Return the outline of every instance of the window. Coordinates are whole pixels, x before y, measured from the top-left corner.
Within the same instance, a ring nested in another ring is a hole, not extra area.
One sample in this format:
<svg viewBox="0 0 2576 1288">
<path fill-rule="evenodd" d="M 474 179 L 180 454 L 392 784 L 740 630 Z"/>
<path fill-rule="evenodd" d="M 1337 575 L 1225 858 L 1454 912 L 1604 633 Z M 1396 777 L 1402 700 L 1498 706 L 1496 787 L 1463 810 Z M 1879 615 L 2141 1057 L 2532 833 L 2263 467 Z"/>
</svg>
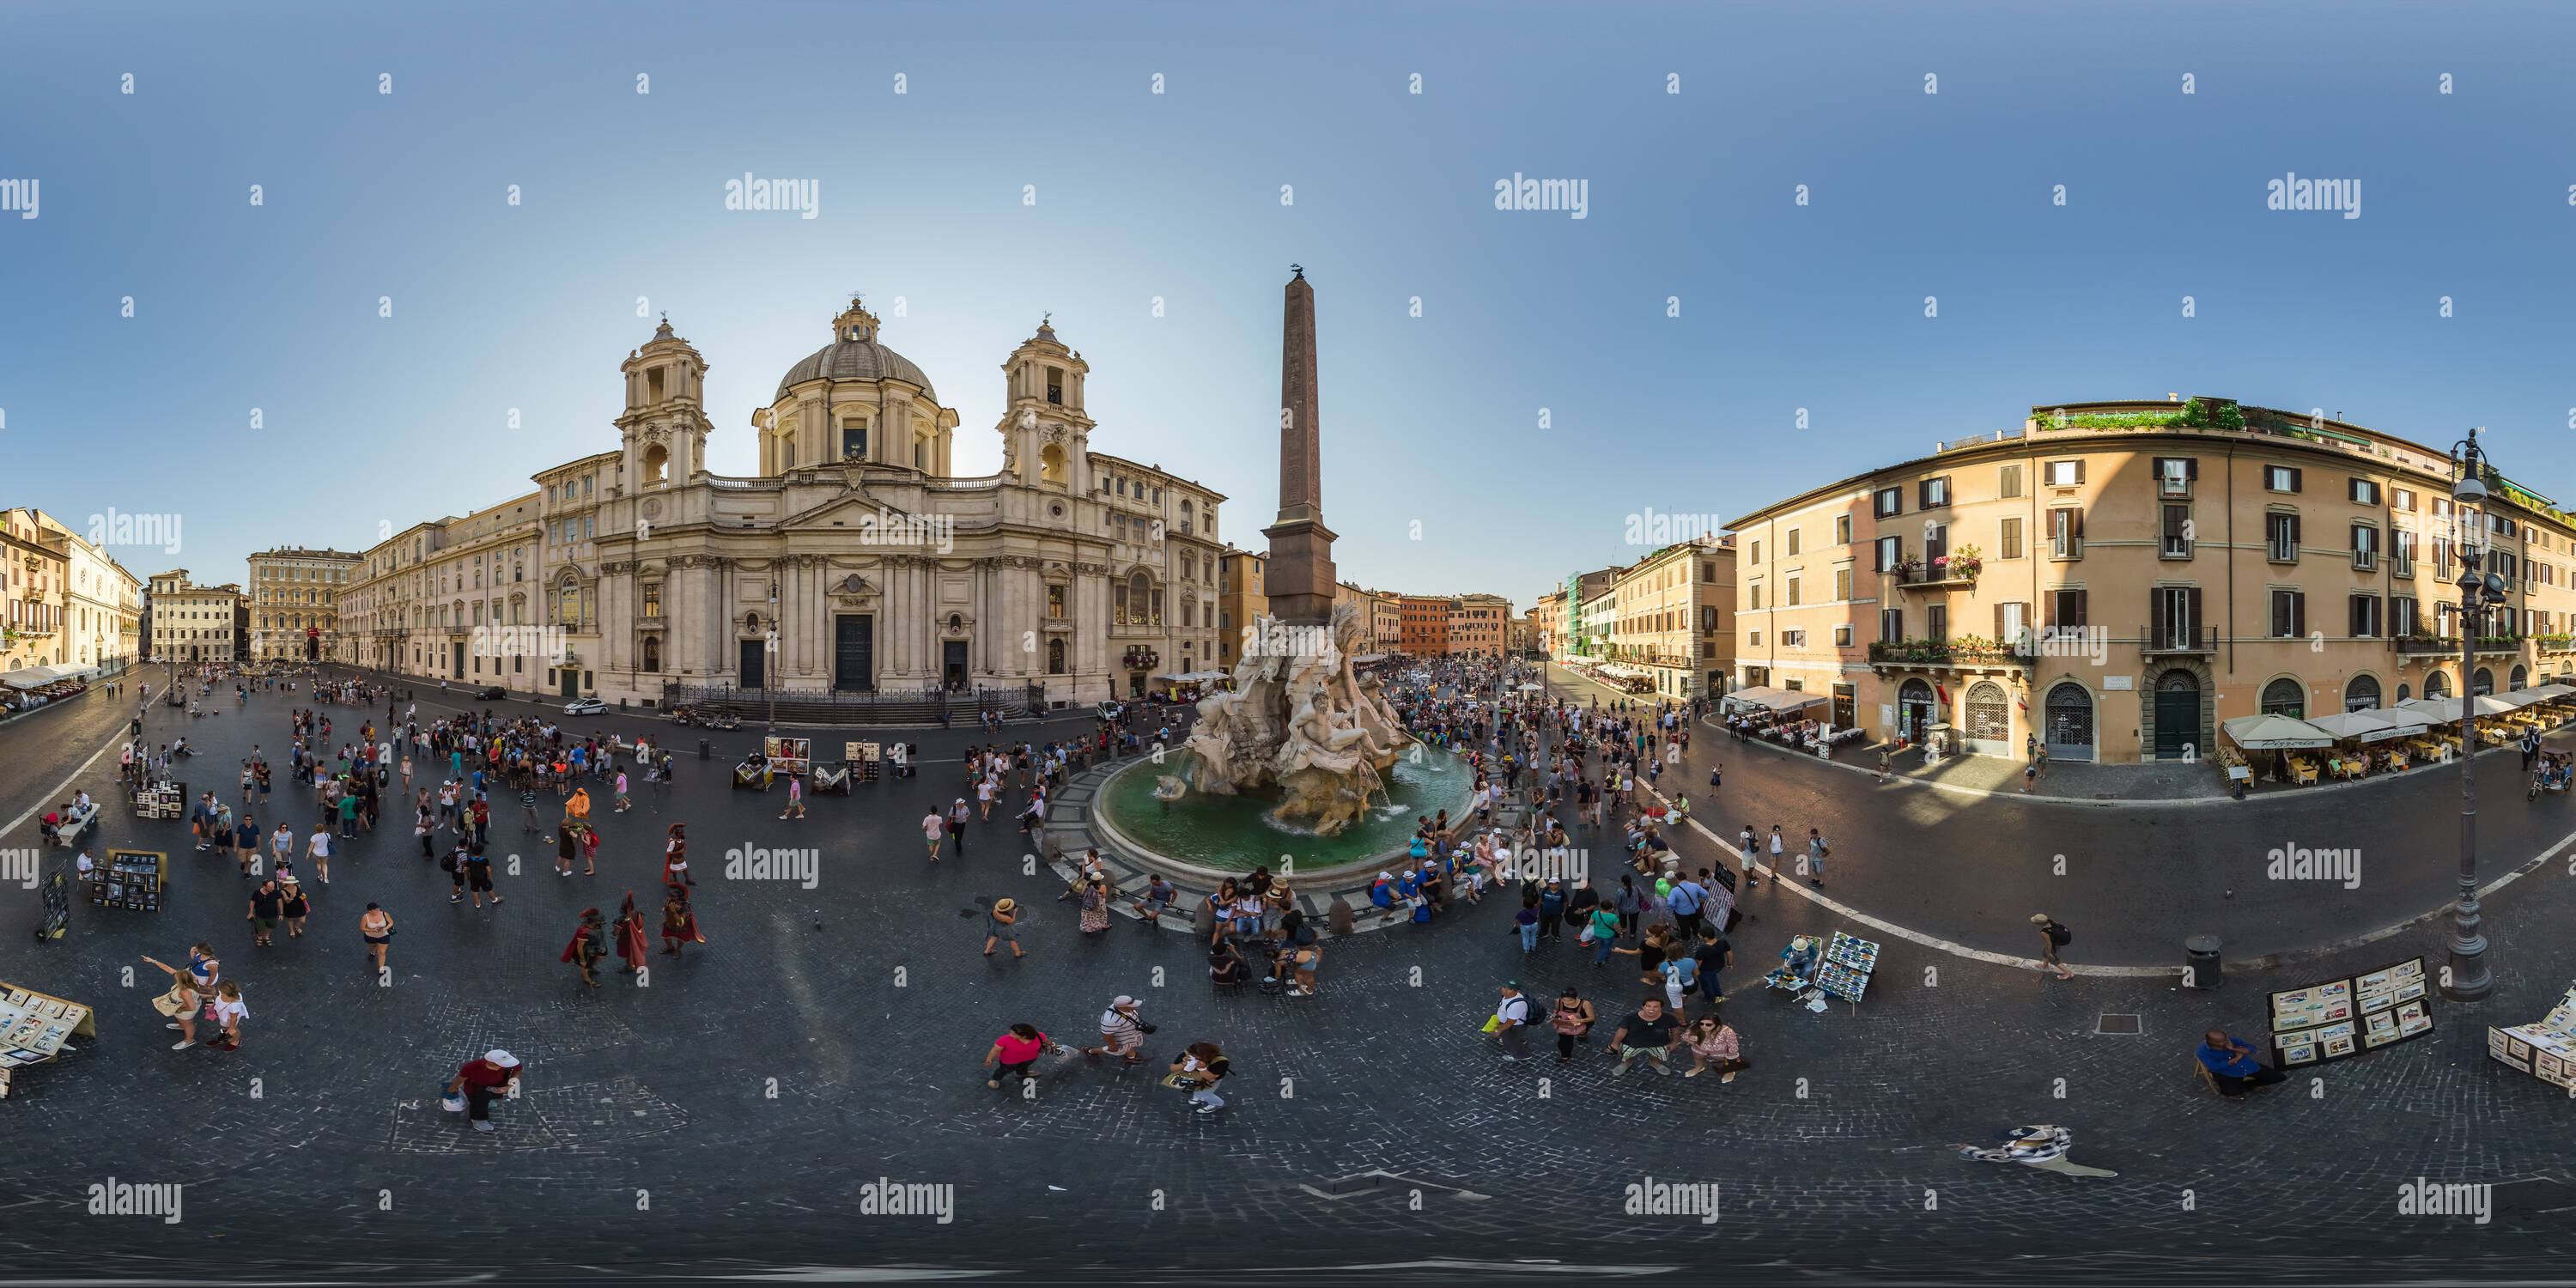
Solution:
<svg viewBox="0 0 2576 1288">
<path fill-rule="evenodd" d="M 2360 570 L 2371 570 L 2377 568 L 2380 531 L 2374 524 L 2354 524 L 2351 529 L 2353 567 Z"/>
<path fill-rule="evenodd" d="M 2348 478 L 2348 499 L 2355 504 L 2376 505 L 2380 503 L 2380 485 L 2375 481 L 2358 477 Z"/>
<path fill-rule="evenodd" d="M 2268 555 L 2271 561 L 2277 563 L 2296 563 L 2299 557 L 2300 537 L 2300 516 L 2293 514 L 2276 514 L 2266 515 Z"/>
<path fill-rule="evenodd" d="M 2294 493 L 2301 491 L 2302 471 L 2298 468 L 2267 464 L 2264 468 L 2264 488 L 2275 492 Z"/>
<path fill-rule="evenodd" d="M 2399 528 L 2392 528 L 2389 533 L 2389 553 L 2390 569 L 2393 575 L 2410 577 L 2416 555 L 2416 534 L 2410 530 Z"/>
<path fill-rule="evenodd" d="M 1761 583 L 1755 582 L 1749 586 L 1749 607 L 1757 611 L 1763 609 L 1763 587 Z"/>
<path fill-rule="evenodd" d="M 1927 607 L 1926 638 L 1935 641 L 1947 641 L 1947 605 L 1935 604 Z"/>
<path fill-rule="evenodd" d="M 1847 545 L 1853 540 L 1852 515 L 1842 515 L 1836 517 L 1836 544 Z"/>
<path fill-rule="evenodd" d="M 1796 575 L 1791 575 L 1786 580 L 1786 606 L 1798 606 L 1801 602 L 1801 577 Z"/>
<path fill-rule="evenodd" d="M 1853 642 L 1853 628 L 1848 624 L 1839 624 L 1833 627 L 1833 643 L 1838 647 L 1849 647 Z M 1710 645 L 1710 649 L 1713 656 L 1714 645 Z"/>
<path fill-rule="evenodd" d="M 1853 577 L 1852 570 L 1848 565 L 1835 569 L 1835 601 L 1840 602 L 1851 600 Z"/>
<path fill-rule="evenodd" d="M 841 455 L 846 459 L 866 457 L 868 451 L 867 434 L 868 420 L 862 417 L 844 418 L 842 430 Z"/>
<path fill-rule="evenodd" d="M 1792 528 L 1788 530 L 1786 541 L 1786 555 L 1794 557 L 1801 553 L 1801 545 L 1802 529 Z"/>
<path fill-rule="evenodd" d="M 2003 602 L 1995 605 L 1995 638 L 2000 645 L 2009 649 L 2018 649 L 2027 628 L 2027 606 L 2019 602 Z"/>
<path fill-rule="evenodd" d="M 662 616 L 661 587 L 660 583 L 647 583 L 643 588 L 643 617 L 650 619 L 656 619 Z"/>
<path fill-rule="evenodd" d="M 2018 463 L 2002 465 L 1999 470 L 1999 496 L 2004 499 L 2017 499 L 2023 495 L 2022 465 Z"/>
<path fill-rule="evenodd" d="M 2178 498 L 2192 495 L 2192 483 L 2197 477 L 2197 458 L 2155 458 L 2155 472 L 2160 496 Z"/>
<path fill-rule="evenodd" d="M 1998 558 L 2017 559 L 2023 556 L 2023 519 L 2018 516 L 2003 518 L 2000 525 Z"/>
<path fill-rule="evenodd" d="M 1904 635 L 1902 609 L 1886 608 L 1879 612 L 1879 639 L 1883 642 L 1895 643 L 1903 641 Z"/>
<path fill-rule="evenodd" d="M 1877 539 L 1874 545 L 1874 572 L 1891 572 L 1902 559 L 1901 536 L 1886 536 Z"/>
<path fill-rule="evenodd" d="M 2374 595 L 2356 594 L 2349 597 L 2349 634 L 2356 638 L 2374 638 L 2380 636 L 2383 619 L 2382 599 Z"/>
<path fill-rule="evenodd" d="M 2392 487 L 2390 491 L 2391 504 L 2394 509 L 2411 512 L 2417 509 L 2416 495 L 2411 489 Z"/>
<path fill-rule="evenodd" d="M 2049 628 L 2062 631 L 2087 627 L 2089 607 L 2087 592 L 2081 589 L 2059 589 L 2048 592 L 2048 619 L 2045 625 Z"/>
<path fill-rule="evenodd" d="M 1046 402 L 1060 406 L 1063 402 L 1063 369 L 1049 365 L 1046 369 Z"/>
<path fill-rule="evenodd" d="M 1927 509 L 1945 508 L 1951 504 L 1950 479 L 1948 475 L 1920 481 L 1920 508 Z"/>
<path fill-rule="evenodd" d="M 1791 629 L 1781 631 L 1781 644 L 1785 647 L 1803 649 L 1806 643 L 1806 633 L 1804 629 Z"/>
<path fill-rule="evenodd" d="M 2273 680 L 2264 688 L 2261 699 L 2261 710 L 2266 714 L 2282 715 L 2294 719 L 2304 718 L 2305 689 L 2299 681 L 2286 677 Z"/>
<path fill-rule="evenodd" d="M 2082 557 L 2083 510 L 2072 508 L 2060 508 L 2049 511 L 2052 559 L 2077 559 Z"/>
<path fill-rule="evenodd" d="M 1873 498 L 1874 517 L 1885 518 L 1896 516 L 1902 512 L 1902 492 L 1900 487 L 1888 487 L 1877 491 Z"/>
<path fill-rule="evenodd" d="M 2269 635 L 2274 638 L 2300 638 L 2307 634 L 2304 612 L 2304 592 L 2275 588 L 2270 593 Z"/>
<path fill-rule="evenodd" d="M 2080 460 L 2061 460 L 2048 462 L 2045 468 L 2045 475 L 2048 485 L 2054 487 L 2079 487 L 2084 481 L 2084 462 Z"/>
<path fill-rule="evenodd" d="M 1762 633 L 1757 630 L 1749 632 L 1749 644 L 1755 647 L 1759 647 L 1762 642 Z"/>
<path fill-rule="evenodd" d="M 2193 526 L 2189 518 L 2190 506 L 2182 504 L 2166 504 L 2161 506 L 2162 522 L 2160 556 L 2167 558 L 2191 558 L 2193 553 Z"/>
<path fill-rule="evenodd" d="M 1931 565 L 1932 561 L 1946 556 L 1948 552 L 1947 539 L 1947 524 L 1927 525 L 1925 547 L 1926 575 L 1931 576 L 1933 572 Z"/>
</svg>

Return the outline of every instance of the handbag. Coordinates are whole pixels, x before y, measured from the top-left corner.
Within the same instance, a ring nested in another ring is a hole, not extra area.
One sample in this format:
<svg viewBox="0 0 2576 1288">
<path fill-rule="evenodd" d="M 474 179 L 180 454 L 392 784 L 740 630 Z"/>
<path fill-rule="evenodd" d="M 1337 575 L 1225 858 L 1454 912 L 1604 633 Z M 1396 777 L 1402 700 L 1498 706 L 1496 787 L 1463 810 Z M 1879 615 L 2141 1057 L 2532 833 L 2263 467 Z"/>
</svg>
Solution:
<svg viewBox="0 0 2576 1288">
<path fill-rule="evenodd" d="M 443 1091 L 441 1098 L 441 1108 L 447 1112 L 465 1112 L 468 1107 L 468 1099 L 462 1091 Z"/>
<path fill-rule="evenodd" d="M 152 999 L 152 1003 L 156 1010 L 167 1017 L 176 1018 L 189 1008 L 189 1004 L 175 984 L 170 990 Z"/>
</svg>

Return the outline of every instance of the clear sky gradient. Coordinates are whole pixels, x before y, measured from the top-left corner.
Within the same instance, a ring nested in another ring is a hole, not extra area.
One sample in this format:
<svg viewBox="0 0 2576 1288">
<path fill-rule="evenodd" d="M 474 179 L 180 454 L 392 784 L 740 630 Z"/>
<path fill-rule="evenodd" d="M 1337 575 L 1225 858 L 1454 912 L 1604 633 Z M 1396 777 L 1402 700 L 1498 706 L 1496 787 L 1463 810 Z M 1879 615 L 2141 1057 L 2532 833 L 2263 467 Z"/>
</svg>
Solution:
<svg viewBox="0 0 2576 1288">
<path fill-rule="evenodd" d="M 534 470 L 614 446 L 622 360 L 663 313 L 709 359 L 714 468 L 752 473 L 750 415 L 856 289 L 958 413 L 961 472 L 999 468 L 1000 362 L 1046 313 L 1089 362 L 1095 449 L 1162 465 L 1230 495 L 1229 537 L 1250 546 L 1275 506 L 1280 289 L 1294 260 L 1318 290 L 1326 510 L 1345 577 L 1393 590 L 1502 592 L 1522 607 L 1570 572 L 1634 558 L 1625 518 L 1645 509 L 1719 516 L 2022 418 L 2031 404 L 2198 393 L 2330 414 L 2441 446 L 2481 423 L 2500 469 L 2544 493 L 2576 502 L 2569 276 L 2575 237 L 2576 7 L 2553 5 L 640 4 L 605 5 L 13 5 L 0 14 L 0 178 L 40 180 L 38 218 L 0 212 L 0 502 L 39 505 L 77 527 L 102 510 L 184 515 L 184 550 L 115 549 L 129 569 L 239 579 L 245 552 L 282 542 L 359 549 L 393 529 L 514 496 Z M 2361 181 L 2362 217 L 2265 209 L 2265 181 L 2290 173 Z M 727 177 L 817 179 L 820 217 L 724 210 Z M 1514 174 L 1586 181 L 1588 215 L 1494 209 L 1494 182 Z"/>
</svg>

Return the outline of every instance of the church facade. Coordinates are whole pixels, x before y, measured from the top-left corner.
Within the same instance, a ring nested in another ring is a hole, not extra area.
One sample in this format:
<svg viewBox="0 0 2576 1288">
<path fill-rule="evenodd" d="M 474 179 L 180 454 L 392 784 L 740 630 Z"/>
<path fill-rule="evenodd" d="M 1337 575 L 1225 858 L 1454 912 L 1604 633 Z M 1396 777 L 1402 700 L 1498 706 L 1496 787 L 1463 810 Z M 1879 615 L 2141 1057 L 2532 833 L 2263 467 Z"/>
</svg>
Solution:
<svg viewBox="0 0 2576 1288">
<path fill-rule="evenodd" d="M 659 702 L 667 685 L 815 694 L 1038 689 L 1054 707 L 1141 694 L 1155 676 L 1217 668 L 1221 494 L 1154 466 L 1095 452 L 1084 398 L 1089 366 L 1044 324 L 1003 361 L 1002 471 L 960 478 L 950 468 L 958 413 L 941 405 L 926 373 L 878 341 L 879 321 L 855 300 L 832 321 L 832 341 L 790 368 L 746 430 L 758 438 L 758 475 L 726 478 L 706 470 L 705 359 L 666 322 L 625 360 L 617 448 L 536 473 L 537 491 L 474 515 L 415 525 L 369 551 L 347 660 L 414 675 L 554 694 Z"/>
</svg>

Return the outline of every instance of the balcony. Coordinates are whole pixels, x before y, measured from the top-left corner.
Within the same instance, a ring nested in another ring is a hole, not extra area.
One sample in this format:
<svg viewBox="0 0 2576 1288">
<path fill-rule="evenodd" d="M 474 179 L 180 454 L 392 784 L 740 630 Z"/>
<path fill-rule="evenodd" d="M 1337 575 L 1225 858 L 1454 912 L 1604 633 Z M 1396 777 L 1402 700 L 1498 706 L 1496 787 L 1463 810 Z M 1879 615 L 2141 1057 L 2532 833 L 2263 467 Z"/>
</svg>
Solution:
<svg viewBox="0 0 2576 1288">
<path fill-rule="evenodd" d="M 2004 669 L 2028 667 L 2034 650 L 2026 643 L 1999 643 L 1974 637 L 1963 637 L 1957 641 L 1937 640 L 1880 641 L 1868 644 L 1868 656 L 1873 667 L 1902 668 Z"/>
<path fill-rule="evenodd" d="M 2151 657 L 2214 655 L 2218 650 L 2217 627 L 2209 627 L 2196 634 L 2186 629 L 2180 630 L 2168 626 L 2161 635 L 2142 627 L 2138 634 L 2141 644 L 2141 655 Z"/>
<path fill-rule="evenodd" d="M 2532 637 L 2542 654 L 2559 654 L 2576 652 L 2576 635 L 2562 634 L 2545 634 Z"/>
<path fill-rule="evenodd" d="M 2462 649 L 2462 639 L 2456 636 L 2419 636 L 2400 636 L 2393 640 L 2397 652 L 2404 655 L 2456 656 Z M 2488 636 L 2477 639 L 2475 653 L 2481 656 L 2515 655 L 2521 652 L 2523 636 Z M 2560 651 L 2567 651 L 2567 645 L 2557 646 Z M 2544 644 L 2544 652 L 2551 647 Z"/>
<path fill-rule="evenodd" d="M 1929 562 L 1913 558 L 1905 559 L 1887 571 L 1894 576 L 1900 589 L 1910 591 L 1943 591 L 1973 587 L 1981 568 L 1981 562 L 1971 552 L 1957 555 L 1937 557 Z"/>
</svg>

